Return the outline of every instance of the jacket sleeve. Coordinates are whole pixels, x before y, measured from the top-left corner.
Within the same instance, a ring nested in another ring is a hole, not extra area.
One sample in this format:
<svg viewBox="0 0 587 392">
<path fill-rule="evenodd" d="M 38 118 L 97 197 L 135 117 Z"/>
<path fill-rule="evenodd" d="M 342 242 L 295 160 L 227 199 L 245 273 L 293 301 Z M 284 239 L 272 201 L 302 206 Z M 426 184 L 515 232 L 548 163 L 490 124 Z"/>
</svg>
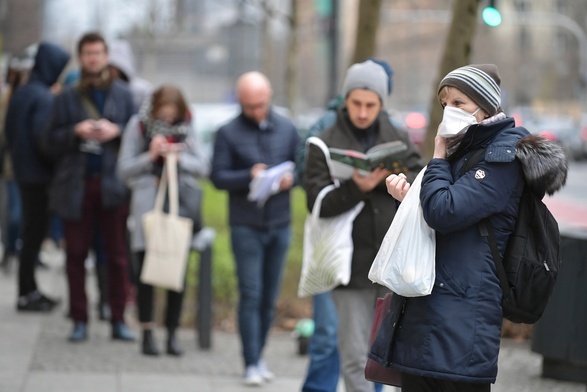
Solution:
<svg viewBox="0 0 587 392">
<path fill-rule="evenodd" d="M 424 217 L 429 226 L 439 232 L 445 234 L 461 230 L 479 223 L 482 219 L 501 212 L 505 210 L 512 194 L 520 185 L 523 180 L 518 161 L 489 163 L 483 160 L 462 176 L 455 180 L 451 173 L 451 164 L 443 159 L 432 159 L 429 163 L 423 178 L 420 196 Z"/>
<path fill-rule="evenodd" d="M 121 145 L 117 162 L 116 171 L 119 178 L 129 187 L 131 182 L 140 175 L 151 173 L 153 169 L 153 164 L 149 156 L 148 149 L 146 145 L 145 139 L 139 131 L 139 123 L 138 116 L 133 116 L 125 128 L 123 133 Z"/>
<path fill-rule="evenodd" d="M 235 165 L 234 156 L 232 152 L 231 143 L 227 134 L 228 128 L 223 127 L 217 132 L 215 141 L 210 179 L 216 188 L 231 191 L 238 191 L 236 190 L 247 191 L 251 180 L 250 175 L 250 168 L 242 169 L 234 169 Z"/>
<path fill-rule="evenodd" d="M 65 90 L 67 91 L 55 97 L 51 118 L 44 129 L 41 137 L 42 141 L 41 145 L 44 152 L 52 158 L 58 159 L 65 154 L 79 150 L 80 138 L 75 134 L 74 129 L 76 122 L 72 120 L 74 107 L 70 106 L 75 104 L 69 95 L 74 92 Z"/>
<path fill-rule="evenodd" d="M 326 160 L 322 151 L 319 147 L 309 144 L 306 148 L 307 159 L 304 168 L 303 186 L 306 192 L 307 209 L 311 212 L 318 195 L 322 189 L 332 183 L 332 181 Z M 338 215 L 351 209 L 362 200 L 366 196 L 359 189 L 353 180 L 351 179 L 345 181 L 341 181 L 340 186 L 328 193 L 322 201 L 320 213 L 320 217 L 330 217 Z"/>
</svg>

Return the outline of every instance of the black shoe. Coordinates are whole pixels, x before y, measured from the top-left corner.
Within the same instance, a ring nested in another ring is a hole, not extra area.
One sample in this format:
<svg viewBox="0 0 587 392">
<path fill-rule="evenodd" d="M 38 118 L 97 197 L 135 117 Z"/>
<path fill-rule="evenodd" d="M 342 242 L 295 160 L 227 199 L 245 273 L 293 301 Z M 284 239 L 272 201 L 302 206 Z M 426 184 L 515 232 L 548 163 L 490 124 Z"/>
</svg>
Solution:
<svg viewBox="0 0 587 392">
<path fill-rule="evenodd" d="M 184 353 L 183 352 L 180 348 L 176 338 L 176 335 L 174 330 L 170 330 L 168 333 L 167 348 L 167 354 L 175 356 L 180 356 Z"/>
<path fill-rule="evenodd" d="M 71 342 L 77 343 L 80 342 L 87 340 L 87 324 L 83 322 L 76 322 L 75 321 L 73 330 L 68 339 Z"/>
<path fill-rule="evenodd" d="M 135 337 L 129 329 L 124 323 L 125 322 L 117 322 L 112 325 L 112 333 L 111 335 L 112 339 L 130 342 L 135 341 Z"/>
<path fill-rule="evenodd" d="M 148 329 L 143 330 L 142 342 L 142 352 L 144 355 L 155 356 L 159 355 L 159 351 L 158 351 L 152 330 Z"/>
<path fill-rule="evenodd" d="M 34 291 L 24 296 L 19 297 L 17 304 L 17 310 L 20 311 L 43 312 L 48 312 L 58 305 L 60 301 L 58 300 L 51 299 L 42 294 L 38 291 Z"/>
</svg>

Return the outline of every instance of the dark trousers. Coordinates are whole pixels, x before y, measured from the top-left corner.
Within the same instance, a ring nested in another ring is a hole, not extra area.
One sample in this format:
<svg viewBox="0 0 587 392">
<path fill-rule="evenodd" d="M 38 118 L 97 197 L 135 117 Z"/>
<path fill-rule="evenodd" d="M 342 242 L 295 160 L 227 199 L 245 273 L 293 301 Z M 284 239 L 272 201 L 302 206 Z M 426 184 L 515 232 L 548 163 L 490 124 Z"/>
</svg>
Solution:
<svg viewBox="0 0 587 392">
<path fill-rule="evenodd" d="M 86 179 L 81 219 L 76 221 L 64 220 L 64 231 L 66 243 L 67 267 L 71 315 L 72 319 L 77 322 L 88 322 L 87 299 L 85 288 L 85 260 L 88 254 L 94 235 L 97 221 L 102 233 L 106 253 L 108 288 L 108 298 L 112 313 L 112 323 L 123 321 L 128 281 L 128 264 L 126 236 L 126 221 L 128 214 L 128 203 L 111 209 L 104 209 L 101 204 L 100 178 Z"/>
<path fill-rule="evenodd" d="M 20 255 L 19 272 L 19 296 L 25 295 L 37 290 L 37 286 L 35 278 L 35 263 L 38 257 L 42 243 L 47 233 L 49 223 L 48 202 L 48 189 L 46 185 L 42 184 L 26 184 L 20 183 L 19 186 L 21 198 L 23 215 L 22 230 L 22 247 Z"/>
<path fill-rule="evenodd" d="M 138 290 L 137 298 L 138 305 L 139 321 L 142 323 L 149 323 L 153 321 L 153 304 L 154 286 L 140 282 L 140 278 L 145 256 L 145 252 L 137 252 L 135 254 L 138 270 L 137 280 Z M 180 292 L 176 292 L 171 290 L 167 290 L 167 300 L 166 309 L 165 326 L 170 330 L 174 330 L 179 326 L 179 322 L 184 295 L 184 291 Z"/>
<path fill-rule="evenodd" d="M 488 383 L 475 383 L 459 382 L 418 376 L 402 373 L 401 376 L 402 387 L 401 388 L 402 392 L 489 392 L 492 386 Z"/>
</svg>

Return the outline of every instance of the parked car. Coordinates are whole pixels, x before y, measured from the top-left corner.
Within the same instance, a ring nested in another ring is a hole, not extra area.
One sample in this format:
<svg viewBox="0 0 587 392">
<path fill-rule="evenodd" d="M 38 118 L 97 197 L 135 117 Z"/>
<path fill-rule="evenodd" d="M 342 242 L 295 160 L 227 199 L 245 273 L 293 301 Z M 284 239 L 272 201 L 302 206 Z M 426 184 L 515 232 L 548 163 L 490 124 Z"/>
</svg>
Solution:
<svg viewBox="0 0 587 392">
<path fill-rule="evenodd" d="M 239 113 L 241 109 L 239 104 L 210 103 L 210 104 L 191 104 L 192 116 L 192 124 L 196 132 L 199 141 L 202 145 L 208 157 L 212 159 L 213 149 L 213 145 L 216 131 L 223 125 L 227 123 Z"/>
<path fill-rule="evenodd" d="M 408 132 L 411 141 L 420 149 L 425 142 L 428 123 L 428 117 L 427 113 L 420 111 L 398 111 L 391 114 L 392 121 L 402 129 Z"/>
<path fill-rule="evenodd" d="M 577 159 L 584 154 L 580 152 L 581 145 L 580 140 L 580 134 L 579 125 L 571 116 L 543 116 L 539 117 L 534 117 L 525 120 L 523 126 L 533 133 L 538 134 L 546 138 L 554 141 L 561 145 L 569 160 Z"/>
</svg>

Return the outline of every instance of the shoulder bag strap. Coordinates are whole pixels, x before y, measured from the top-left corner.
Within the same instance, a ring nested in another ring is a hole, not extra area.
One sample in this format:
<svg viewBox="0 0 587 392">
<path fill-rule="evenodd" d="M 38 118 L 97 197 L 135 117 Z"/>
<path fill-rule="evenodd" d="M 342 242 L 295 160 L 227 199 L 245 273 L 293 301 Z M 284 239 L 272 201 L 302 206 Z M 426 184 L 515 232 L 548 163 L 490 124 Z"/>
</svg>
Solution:
<svg viewBox="0 0 587 392">
<path fill-rule="evenodd" d="M 94 120 L 98 120 L 103 117 L 99 113 L 98 109 L 89 96 L 88 93 L 82 90 L 78 87 L 76 87 L 78 93 L 80 97 L 82 105 L 86 112 L 89 118 Z"/>
</svg>

